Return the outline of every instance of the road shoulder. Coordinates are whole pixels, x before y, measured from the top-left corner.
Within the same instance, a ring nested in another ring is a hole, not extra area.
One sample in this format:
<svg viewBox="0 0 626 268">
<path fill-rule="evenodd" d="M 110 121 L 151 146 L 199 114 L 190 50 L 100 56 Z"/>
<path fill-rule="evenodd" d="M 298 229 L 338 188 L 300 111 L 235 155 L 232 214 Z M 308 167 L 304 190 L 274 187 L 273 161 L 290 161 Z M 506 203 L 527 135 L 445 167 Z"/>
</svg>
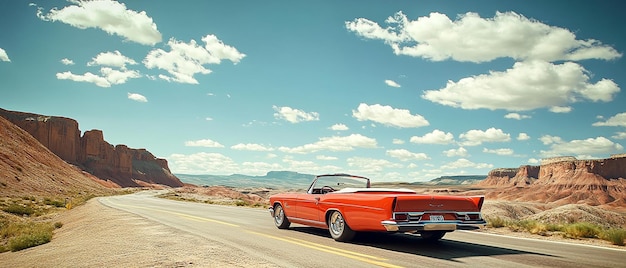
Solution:
<svg viewBox="0 0 626 268">
<path fill-rule="evenodd" d="M 56 231 L 51 242 L 40 246 L 16 252 L 7 252 L 0 254 L 0 258 L 4 267 L 195 267 L 251 267 L 275 267 L 263 260 L 255 260 L 236 250 L 231 249 L 211 240 L 200 237 L 142 218 L 137 215 L 105 206 L 96 198 L 88 201 L 85 205 L 80 206 L 54 217 L 53 222 L 63 222 L 63 227 Z"/>
</svg>

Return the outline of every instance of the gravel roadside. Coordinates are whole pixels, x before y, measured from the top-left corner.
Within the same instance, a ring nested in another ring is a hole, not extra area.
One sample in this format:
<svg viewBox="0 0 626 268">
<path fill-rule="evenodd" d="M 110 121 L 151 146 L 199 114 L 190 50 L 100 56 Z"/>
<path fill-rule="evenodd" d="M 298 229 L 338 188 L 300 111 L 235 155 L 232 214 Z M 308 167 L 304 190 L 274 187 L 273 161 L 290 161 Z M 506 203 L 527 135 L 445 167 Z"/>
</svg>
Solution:
<svg viewBox="0 0 626 268">
<path fill-rule="evenodd" d="M 21 251 L 0 253 L 0 267 L 275 267 L 277 266 L 262 259 L 256 259 L 237 249 L 163 225 L 146 220 L 137 215 L 111 208 L 100 203 L 97 199 L 88 200 L 86 204 L 55 216 L 53 222 L 61 221 L 64 225 L 56 231 L 51 242 L 43 245 Z"/>
</svg>

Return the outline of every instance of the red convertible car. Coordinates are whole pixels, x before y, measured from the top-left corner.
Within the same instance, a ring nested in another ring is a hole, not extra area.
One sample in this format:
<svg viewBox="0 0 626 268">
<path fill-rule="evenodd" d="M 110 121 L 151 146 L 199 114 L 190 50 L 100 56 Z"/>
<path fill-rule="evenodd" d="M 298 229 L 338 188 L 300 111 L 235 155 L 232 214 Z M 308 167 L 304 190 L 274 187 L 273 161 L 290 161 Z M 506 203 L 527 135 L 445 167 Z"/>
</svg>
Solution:
<svg viewBox="0 0 626 268">
<path fill-rule="evenodd" d="M 295 223 L 329 230 L 331 237 L 337 241 L 350 241 L 357 232 L 406 232 L 419 233 L 423 239 L 434 241 L 441 239 L 446 233 L 456 230 L 469 230 L 481 228 L 487 224 L 480 212 L 485 196 L 442 196 L 417 194 L 414 190 L 402 189 L 372 188 L 368 178 L 346 174 L 328 174 L 316 176 L 314 180 L 306 192 L 277 194 L 270 197 L 270 206 L 269 210 L 276 226 L 280 229 L 288 229 L 291 223 Z"/>
</svg>

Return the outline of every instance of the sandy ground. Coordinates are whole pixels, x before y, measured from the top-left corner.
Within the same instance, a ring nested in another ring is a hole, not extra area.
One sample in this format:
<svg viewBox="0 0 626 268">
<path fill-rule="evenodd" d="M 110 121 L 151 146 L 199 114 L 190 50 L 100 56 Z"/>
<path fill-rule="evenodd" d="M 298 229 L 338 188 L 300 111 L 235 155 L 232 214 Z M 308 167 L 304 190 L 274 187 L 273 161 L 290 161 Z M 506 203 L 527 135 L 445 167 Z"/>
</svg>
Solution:
<svg viewBox="0 0 626 268">
<path fill-rule="evenodd" d="M 136 215 L 104 206 L 96 199 L 92 199 L 86 204 L 54 217 L 54 222 L 61 221 L 64 225 L 56 231 L 51 242 L 40 246 L 16 252 L 0 253 L 0 267 L 188 267 L 277 267 L 261 259 L 256 259 L 236 249 L 230 248 L 215 241 L 203 238 L 166 226 L 147 221 Z"/>
</svg>

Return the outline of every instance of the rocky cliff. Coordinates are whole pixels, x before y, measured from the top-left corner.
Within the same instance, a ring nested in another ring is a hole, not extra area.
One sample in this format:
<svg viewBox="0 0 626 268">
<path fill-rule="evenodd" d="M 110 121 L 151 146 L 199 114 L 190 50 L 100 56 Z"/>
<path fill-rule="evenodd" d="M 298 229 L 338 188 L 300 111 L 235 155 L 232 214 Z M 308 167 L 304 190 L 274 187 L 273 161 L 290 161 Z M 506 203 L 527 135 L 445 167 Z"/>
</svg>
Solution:
<svg viewBox="0 0 626 268">
<path fill-rule="evenodd" d="M 69 164 L 53 153 L 27 132 L 0 116 L 0 197 L 43 196 L 61 199 L 66 198 L 86 198 L 90 195 L 113 194 L 113 188 L 120 188 L 116 184 L 102 180 Z"/>
<path fill-rule="evenodd" d="M 78 122 L 69 118 L 42 115 L 12 111 L 0 109 L 0 115 L 29 133 L 43 145 L 63 160 L 79 167 L 103 180 L 108 180 L 124 187 L 136 187 L 141 185 L 138 181 L 177 187 L 183 186 L 182 182 L 170 172 L 166 159 L 157 158 L 145 149 L 133 149 L 123 145 L 114 146 L 105 141 L 101 130 L 87 130 L 81 138 Z"/>
<path fill-rule="evenodd" d="M 540 166 L 522 166 L 516 169 L 496 169 L 491 171 L 486 179 L 477 184 L 484 187 L 498 187 L 497 189 L 488 193 L 487 197 L 509 200 L 524 201 L 533 201 L 551 203 L 559 205 L 566 204 L 586 204 L 593 205 L 626 206 L 626 155 L 615 155 L 607 159 L 581 160 L 571 157 L 565 157 L 545 159 Z"/>
<path fill-rule="evenodd" d="M 482 186 L 493 187 L 505 187 L 510 186 L 521 187 L 529 185 L 536 181 L 539 175 L 540 167 L 536 166 L 524 165 L 517 168 L 501 168 L 495 169 L 489 172 L 487 178 L 476 185 Z"/>
</svg>

